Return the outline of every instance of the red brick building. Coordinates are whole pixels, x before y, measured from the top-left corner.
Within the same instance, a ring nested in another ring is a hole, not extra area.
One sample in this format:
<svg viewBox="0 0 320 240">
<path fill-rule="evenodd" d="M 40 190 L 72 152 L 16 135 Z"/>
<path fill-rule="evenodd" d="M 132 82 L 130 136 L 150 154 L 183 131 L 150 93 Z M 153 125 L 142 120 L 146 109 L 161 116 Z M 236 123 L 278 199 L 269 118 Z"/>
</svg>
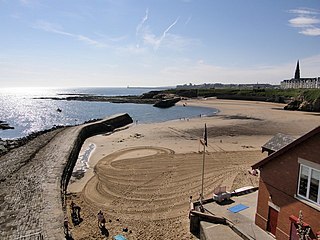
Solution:
<svg viewBox="0 0 320 240">
<path fill-rule="evenodd" d="M 291 240 L 299 239 L 297 234 L 299 210 L 302 210 L 304 226 L 310 228 L 310 239 L 317 239 L 317 235 L 320 234 L 320 126 L 285 146 L 251 167 L 254 169 L 260 169 L 260 176 L 258 200 L 255 222 L 258 226 L 274 235 L 278 239 L 293 239 Z"/>
</svg>

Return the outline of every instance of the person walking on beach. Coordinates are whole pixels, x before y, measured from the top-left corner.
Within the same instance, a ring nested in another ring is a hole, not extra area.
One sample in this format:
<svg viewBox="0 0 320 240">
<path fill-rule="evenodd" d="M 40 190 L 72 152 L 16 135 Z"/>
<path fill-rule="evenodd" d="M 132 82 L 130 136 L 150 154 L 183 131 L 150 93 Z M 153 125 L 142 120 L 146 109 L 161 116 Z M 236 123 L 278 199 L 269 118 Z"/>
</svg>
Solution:
<svg viewBox="0 0 320 240">
<path fill-rule="evenodd" d="M 79 220 L 81 219 L 80 215 L 81 207 L 77 205 L 75 205 L 74 208 L 74 210 Z"/>
<path fill-rule="evenodd" d="M 71 209 L 71 212 L 74 213 L 75 213 L 75 208 L 74 210 L 75 203 L 72 201 L 70 205 Z"/>
<path fill-rule="evenodd" d="M 102 211 L 100 210 L 97 215 L 98 221 L 98 227 L 100 228 L 104 228 L 105 226 L 106 221 Z"/>
<path fill-rule="evenodd" d="M 69 236 L 69 232 L 68 219 L 66 216 L 64 219 L 64 230 L 65 236 Z"/>
<path fill-rule="evenodd" d="M 80 219 L 80 215 L 81 207 L 77 205 L 72 201 L 70 205 L 71 207 L 72 214 L 76 216 Z"/>
<path fill-rule="evenodd" d="M 72 201 L 70 205 L 71 209 L 71 213 L 72 221 L 74 224 L 75 225 L 79 225 L 82 220 L 80 215 L 81 207 L 77 205 Z"/>
</svg>

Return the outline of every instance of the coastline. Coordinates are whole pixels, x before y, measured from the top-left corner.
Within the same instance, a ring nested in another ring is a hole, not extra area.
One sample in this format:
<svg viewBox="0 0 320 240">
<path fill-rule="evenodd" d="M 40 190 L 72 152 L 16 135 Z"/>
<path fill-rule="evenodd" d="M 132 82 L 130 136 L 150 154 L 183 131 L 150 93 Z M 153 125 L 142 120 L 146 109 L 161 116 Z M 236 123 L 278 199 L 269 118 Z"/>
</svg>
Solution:
<svg viewBox="0 0 320 240">
<path fill-rule="evenodd" d="M 80 149 L 84 140 L 91 136 L 110 131 L 133 122 L 131 118 L 128 114 L 118 114 L 100 121 L 62 129 L 59 129 L 42 134 L 28 142 L 24 145 L 11 151 L 0 158 L 1 205 L 2 211 L 2 221 L 0 225 L 0 237 L 7 239 L 30 236 L 47 239 L 60 239 L 64 238 L 63 227 L 63 220 L 66 213 L 65 190 L 72 172 L 71 171 L 78 157 Z"/>
<path fill-rule="evenodd" d="M 71 184 L 68 189 L 71 195 L 70 200 L 76 201 L 84 210 L 84 216 L 88 219 L 81 223 L 83 227 L 72 229 L 74 236 L 99 236 L 98 229 L 89 222 L 94 220 L 97 209 L 103 209 L 112 221 L 107 226 L 111 234 L 120 231 L 120 223 L 114 220 L 120 218 L 121 226 L 126 226 L 133 231 L 126 236 L 131 239 L 137 239 L 142 236 L 149 239 L 168 238 L 194 239 L 188 230 L 188 221 L 187 214 L 189 196 L 197 197 L 199 193 L 199 178 L 201 163 L 199 154 L 202 150 L 199 140 L 203 133 L 205 122 L 208 130 L 208 143 L 207 154 L 217 163 L 211 171 L 228 172 L 229 176 L 224 180 L 213 173 L 206 177 L 206 181 L 211 183 L 205 187 L 205 196 L 209 197 L 214 187 L 223 184 L 230 190 L 248 185 L 257 185 L 257 178 L 248 177 L 247 171 L 253 163 L 265 157 L 267 153 L 261 154 L 261 146 L 274 135 L 279 132 L 298 137 L 319 125 L 320 113 L 283 111 L 284 104 L 264 102 L 229 100 L 220 100 L 213 98 L 182 101 L 178 104 L 189 106 L 201 106 L 219 109 L 219 113 L 215 116 L 169 121 L 161 123 L 143 124 L 133 124 L 128 128 L 109 135 L 100 135 L 87 139 L 83 146 L 84 150 L 90 143 L 96 144 L 96 148 L 89 160 L 89 169 L 83 178 Z M 155 179 L 152 185 L 147 184 L 151 179 Z M 214 163 L 209 163 L 208 169 L 212 168 Z M 107 180 L 101 182 L 102 178 Z M 163 163 L 166 167 L 162 168 Z"/>
<path fill-rule="evenodd" d="M 102 209 L 110 221 L 107 225 L 110 235 L 121 233 L 123 228 L 129 228 L 129 232 L 122 233 L 130 239 L 138 239 L 144 237 L 150 239 L 195 239 L 189 231 L 189 221 L 187 216 L 189 195 L 195 199 L 199 196 L 202 150 L 199 139 L 203 136 L 204 123 L 207 123 L 208 135 L 207 162 L 205 180 L 205 196 L 209 198 L 214 187 L 224 185 L 229 190 L 249 185 L 256 186 L 258 179 L 247 174 L 251 165 L 265 157 L 261 152 L 260 146 L 278 132 L 289 134 L 297 137 L 319 125 L 319 113 L 285 111 L 282 104 L 245 101 L 221 100 L 209 98 L 184 101 L 185 106 L 203 106 L 216 108 L 220 110 L 217 115 L 199 118 L 183 119 L 151 124 L 132 124 L 110 134 L 103 134 L 87 139 L 82 146 L 84 150 L 92 143 L 97 145 L 89 160 L 89 168 L 83 178 L 69 185 L 67 199 L 67 213 L 70 213 L 69 205 L 71 200 L 80 205 L 83 221 L 78 227 L 69 226 L 75 239 L 91 238 L 104 239 L 95 223 L 97 210 Z M 76 126 L 70 128 L 60 129 L 38 136 L 23 146 L 13 150 L 1 157 L 0 163 L 9 165 L 15 173 L 9 178 L 10 171 L 6 170 L 1 178 L 5 201 L 14 203 L 18 199 L 16 195 L 25 196 L 24 200 L 12 205 L 19 214 L 22 220 L 31 215 L 33 220 L 22 223 L 16 222 L 20 227 L 28 225 L 25 229 L 36 228 L 39 223 L 38 215 L 46 219 L 52 219 L 53 215 L 49 213 L 42 215 L 37 213 L 43 210 L 42 204 L 50 205 L 54 204 L 55 229 L 62 228 L 62 217 L 58 214 L 61 209 L 60 190 L 57 183 L 66 160 L 61 157 L 67 154 L 74 147 L 71 140 L 83 126 Z M 10 233 L 5 224 L 0 226 L 2 234 Z M 13 213 L 9 208 L 5 210 L 5 215 L 11 218 Z M 49 173 L 50 179 L 45 178 Z M 21 181 L 25 184 L 21 188 Z"/>
<path fill-rule="evenodd" d="M 198 140 L 202 135 L 203 127 L 206 122 L 209 134 L 209 141 L 224 140 L 222 145 L 227 151 L 240 150 L 244 149 L 238 144 L 233 143 L 229 140 L 240 140 L 253 145 L 255 150 L 260 150 L 261 144 L 277 133 L 280 132 L 297 137 L 311 130 L 319 125 L 320 113 L 316 113 L 292 111 L 283 110 L 285 104 L 277 103 L 247 101 L 231 100 L 222 100 L 214 98 L 207 99 L 193 99 L 180 102 L 176 104 L 181 106 L 187 102 L 187 106 L 207 107 L 220 110 L 215 115 L 186 119 L 177 119 L 159 123 L 137 124 L 133 124 L 124 130 L 116 132 L 110 135 L 98 135 L 86 140 L 84 146 L 90 142 L 95 143 L 97 147 L 90 161 L 93 166 L 106 155 L 122 148 L 135 145 L 135 139 L 139 139 L 142 143 L 147 142 L 151 145 L 160 143 L 165 147 L 173 147 L 176 152 L 182 153 L 198 151 L 198 147 L 191 148 L 188 143 L 185 147 L 185 142 L 178 147 L 174 147 L 171 143 L 161 142 L 157 140 L 155 134 L 163 138 L 173 138 L 179 133 L 172 133 L 174 127 L 178 131 L 189 131 L 193 133 L 183 137 L 190 140 Z M 247 125 L 256 126 L 260 126 L 259 129 L 252 129 Z M 214 132 L 215 128 L 224 130 L 220 132 Z M 141 138 L 149 137 L 145 141 L 141 141 Z M 231 126 L 243 126 L 236 128 L 232 129 Z M 112 143 L 106 142 L 105 139 L 113 141 Z M 155 139 L 149 136 L 150 132 Z M 115 139 L 120 144 L 117 146 Z M 254 139 L 258 139 L 257 143 Z"/>
</svg>

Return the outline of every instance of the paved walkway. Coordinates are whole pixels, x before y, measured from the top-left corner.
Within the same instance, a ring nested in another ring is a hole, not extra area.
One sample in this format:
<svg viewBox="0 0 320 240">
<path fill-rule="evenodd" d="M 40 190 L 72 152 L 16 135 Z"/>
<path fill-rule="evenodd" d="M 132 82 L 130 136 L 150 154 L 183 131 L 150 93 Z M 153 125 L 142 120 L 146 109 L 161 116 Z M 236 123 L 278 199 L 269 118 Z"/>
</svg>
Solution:
<svg viewBox="0 0 320 240">
<path fill-rule="evenodd" d="M 255 239 L 259 240 L 262 239 L 266 240 L 270 239 L 274 240 L 274 238 L 265 231 L 258 227 L 254 222 L 255 214 L 256 210 L 257 202 L 258 191 L 240 196 L 233 196 L 231 199 L 230 204 L 220 205 L 214 202 L 206 204 L 204 206 L 206 210 L 218 216 L 226 218 L 233 229 L 240 234 L 241 234 L 243 239 Z M 221 234 L 226 237 L 227 232 L 233 231 L 230 227 L 226 228 L 209 228 L 207 224 L 206 226 L 202 225 L 202 228 L 207 240 L 210 239 L 217 239 L 209 237 Z M 228 210 L 230 208 L 239 204 L 242 204 L 249 207 L 239 212 L 235 213 Z M 239 239 L 237 238 L 228 238 L 231 239 Z M 211 226 L 216 224 L 208 223 L 212 225 Z"/>
<path fill-rule="evenodd" d="M 79 137 L 79 133 L 83 128 L 89 126 L 85 133 L 81 131 L 81 138 L 112 129 L 109 124 L 116 128 L 129 124 L 133 120 L 127 115 L 118 115 L 99 122 L 56 130 L 43 134 L 30 141 L 25 145 L 12 150 L 7 154 L 0 158 L 0 239 L 17 239 L 32 240 L 30 239 L 60 240 L 65 238 L 63 228 L 64 213 L 62 209 L 61 184 L 62 174 L 67 163 L 71 153 L 76 154 L 73 150 L 75 146 L 79 147 L 82 143 Z"/>
<path fill-rule="evenodd" d="M 63 220 L 63 214 L 61 210 L 60 183 L 60 177 L 72 144 L 78 135 L 79 128 L 74 127 L 63 130 L 60 129 L 40 136 L 21 147 L 13 150 L 6 155 L 0 158 L 0 177 L 1 181 L 0 186 L 0 239 L 18 239 L 23 236 L 30 236 L 25 239 L 34 239 L 41 234 L 47 239 L 64 239 L 63 230 L 61 227 Z"/>
<path fill-rule="evenodd" d="M 202 236 L 200 236 L 200 239 L 211 240 L 241 240 L 244 238 L 242 238 L 229 227 L 230 226 L 219 224 L 214 224 L 202 221 L 200 222 L 202 230 L 203 228 Z"/>
</svg>

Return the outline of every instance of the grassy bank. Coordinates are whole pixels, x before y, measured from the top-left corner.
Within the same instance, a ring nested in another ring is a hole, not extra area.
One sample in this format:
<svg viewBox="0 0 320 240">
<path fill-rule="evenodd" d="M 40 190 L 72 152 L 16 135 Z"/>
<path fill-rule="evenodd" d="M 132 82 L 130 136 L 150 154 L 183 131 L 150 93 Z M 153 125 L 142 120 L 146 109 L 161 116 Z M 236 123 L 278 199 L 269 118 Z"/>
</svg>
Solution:
<svg viewBox="0 0 320 240">
<path fill-rule="evenodd" d="M 169 93 L 173 93 L 181 96 L 188 97 L 207 97 L 230 98 L 249 98 L 253 100 L 258 99 L 265 100 L 265 101 L 269 100 L 278 99 L 278 101 L 287 100 L 292 98 L 296 98 L 299 96 L 303 96 L 309 101 L 316 100 L 314 99 L 320 98 L 320 89 L 237 89 L 231 88 L 217 89 L 211 88 L 213 89 L 171 89 L 166 91 Z"/>
</svg>

